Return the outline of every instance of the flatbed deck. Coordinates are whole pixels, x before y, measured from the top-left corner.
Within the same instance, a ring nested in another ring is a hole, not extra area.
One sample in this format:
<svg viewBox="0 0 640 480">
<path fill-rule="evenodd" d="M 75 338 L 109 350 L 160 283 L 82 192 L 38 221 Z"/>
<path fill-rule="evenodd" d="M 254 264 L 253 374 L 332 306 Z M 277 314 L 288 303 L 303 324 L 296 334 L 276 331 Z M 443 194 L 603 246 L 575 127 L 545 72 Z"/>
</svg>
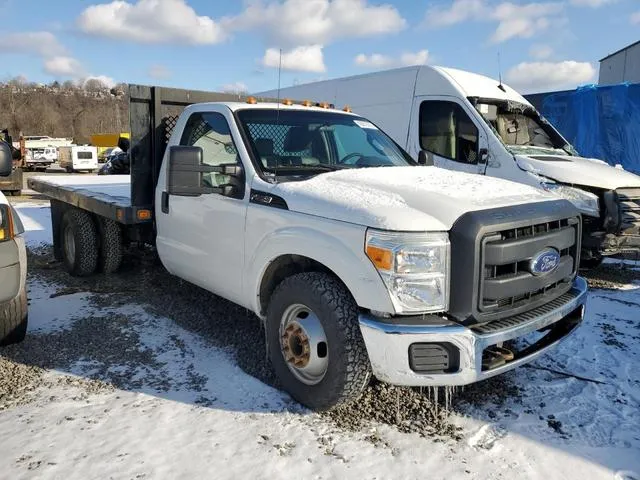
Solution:
<svg viewBox="0 0 640 480">
<path fill-rule="evenodd" d="M 137 213 L 131 202 L 131 175 L 107 175 L 103 176 L 70 174 L 70 175 L 35 176 L 28 179 L 27 183 L 30 188 L 51 198 L 77 207 L 124 224 L 131 224 L 144 223 L 149 220 L 139 220 Z"/>
</svg>

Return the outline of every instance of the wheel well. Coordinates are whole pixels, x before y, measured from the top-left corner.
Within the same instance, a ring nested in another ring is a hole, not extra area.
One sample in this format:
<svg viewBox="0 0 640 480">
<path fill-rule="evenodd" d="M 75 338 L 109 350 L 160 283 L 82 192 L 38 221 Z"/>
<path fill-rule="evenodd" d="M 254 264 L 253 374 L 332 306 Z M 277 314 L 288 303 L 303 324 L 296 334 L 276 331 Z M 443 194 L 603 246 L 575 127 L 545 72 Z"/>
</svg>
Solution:
<svg viewBox="0 0 640 480">
<path fill-rule="evenodd" d="M 262 278 L 259 293 L 260 306 L 261 314 L 265 314 L 271 295 L 279 284 L 285 279 L 293 275 L 306 272 L 320 272 L 329 274 L 345 286 L 348 291 L 348 288 L 336 273 L 327 267 L 319 262 L 308 257 L 297 255 L 283 255 L 272 261 L 267 268 Z"/>
</svg>

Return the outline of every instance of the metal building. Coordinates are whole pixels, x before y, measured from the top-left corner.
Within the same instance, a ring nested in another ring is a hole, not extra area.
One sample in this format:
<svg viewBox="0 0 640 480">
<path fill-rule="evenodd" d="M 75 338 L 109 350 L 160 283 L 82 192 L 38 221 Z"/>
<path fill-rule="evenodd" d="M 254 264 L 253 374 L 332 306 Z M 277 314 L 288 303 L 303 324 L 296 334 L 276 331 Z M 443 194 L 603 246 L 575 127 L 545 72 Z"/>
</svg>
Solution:
<svg viewBox="0 0 640 480">
<path fill-rule="evenodd" d="M 599 85 L 610 85 L 624 82 L 635 83 L 640 83 L 640 40 L 601 59 L 599 71 Z"/>
</svg>

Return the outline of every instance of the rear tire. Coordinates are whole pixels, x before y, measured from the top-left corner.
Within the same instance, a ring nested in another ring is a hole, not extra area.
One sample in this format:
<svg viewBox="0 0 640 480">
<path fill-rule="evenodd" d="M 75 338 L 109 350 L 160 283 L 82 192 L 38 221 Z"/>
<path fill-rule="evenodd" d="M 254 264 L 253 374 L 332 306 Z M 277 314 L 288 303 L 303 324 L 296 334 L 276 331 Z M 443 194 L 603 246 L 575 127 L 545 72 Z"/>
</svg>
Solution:
<svg viewBox="0 0 640 480">
<path fill-rule="evenodd" d="M 358 323 L 358 308 L 347 289 L 338 281 L 328 274 L 311 272 L 293 275 L 280 283 L 271 297 L 267 313 L 266 334 L 269 356 L 276 374 L 283 388 L 296 400 L 313 410 L 328 410 L 357 399 L 368 384 L 372 374 L 368 356 Z M 326 360 L 325 370 L 306 377 L 307 381 L 302 380 L 307 372 L 301 372 L 290 357 L 288 362 L 285 357 L 291 350 L 282 347 L 288 343 L 282 334 L 283 321 L 292 310 L 299 307 L 308 312 L 300 316 L 300 323 L 304 325 L 304 320 L 311 315 L 321 324 L 325 340 L 321 350 L 319 343 L 317 353 L 311 348 L 311 354 Z"/>
<path fill-rule="evenodd" d="M 26 287 L 18 296 L 0 308 L 0 346 L 3 346 L 12 344 L 22 342 L 26 336 L 28 323 L 28 305 L 26 291 Z"/>
<path fill-rule="evenodd" d="M 99 252 L 97 228 L 91 215 L 87 212 L 74 208 L 66 211 L 63 216 L 60 231 L 63 259 L 67 272 L 74 276 L 87 276 L 93 274 L 97 269 Z"/>
<path fill-rule="evenodd" d="M 100 233 L 100 249 L 98 263 L 98 267 L 100 271 L 106 274 L 111 274 L 117 272 L 122 264 L 123 254 L 123 238 L 120 224 L 113 220 L 100 217 L 98 220 Z"/>
</svg>

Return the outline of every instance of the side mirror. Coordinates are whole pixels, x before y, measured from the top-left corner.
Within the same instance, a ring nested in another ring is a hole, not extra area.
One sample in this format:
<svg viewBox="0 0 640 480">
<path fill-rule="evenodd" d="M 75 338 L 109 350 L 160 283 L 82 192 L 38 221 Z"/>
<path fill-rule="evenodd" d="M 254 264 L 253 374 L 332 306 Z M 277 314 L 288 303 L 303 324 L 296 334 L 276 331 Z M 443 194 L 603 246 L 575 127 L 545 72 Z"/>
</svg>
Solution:
<svg viewBox="0 0 640 480">
<path fill-rule="evenodd" d="M 434 164 L 432 156 L 428 154 L 426 150 L 420 150 L 418 157 L 418 164 L 424 166 L 433 166 Z"/>
<path fill-rule="evenodd" d="M 199 196 L 203 194 L 219 194 L 236 198 L 242 198 L 244 191 L 244 170 L 240 164 L 223 164 L 212 166 L 203 163 L 203 148 L 190 146 L 171 146 L 169 153 L 168 180 L 167 190 L 170 195 L 185 196 Z M 203 180 L 206 173 L 216 173 L 231 177 L 229 183 L 221 186 L 207 186 Z"/>
<path fill-rule="evenodd" d="M 11 175 L 13 166 L 13 157 L 11 148 L 8 144 L 0 140 L 0 177 L 5 177 Z"/>
<path fill-rule="evenodd" d="M 488 160 L 488 149 L 486 148 L 481 148 L 478 153 L 478 164 L 481 165 L 486 165 Z"/>
</svg>

